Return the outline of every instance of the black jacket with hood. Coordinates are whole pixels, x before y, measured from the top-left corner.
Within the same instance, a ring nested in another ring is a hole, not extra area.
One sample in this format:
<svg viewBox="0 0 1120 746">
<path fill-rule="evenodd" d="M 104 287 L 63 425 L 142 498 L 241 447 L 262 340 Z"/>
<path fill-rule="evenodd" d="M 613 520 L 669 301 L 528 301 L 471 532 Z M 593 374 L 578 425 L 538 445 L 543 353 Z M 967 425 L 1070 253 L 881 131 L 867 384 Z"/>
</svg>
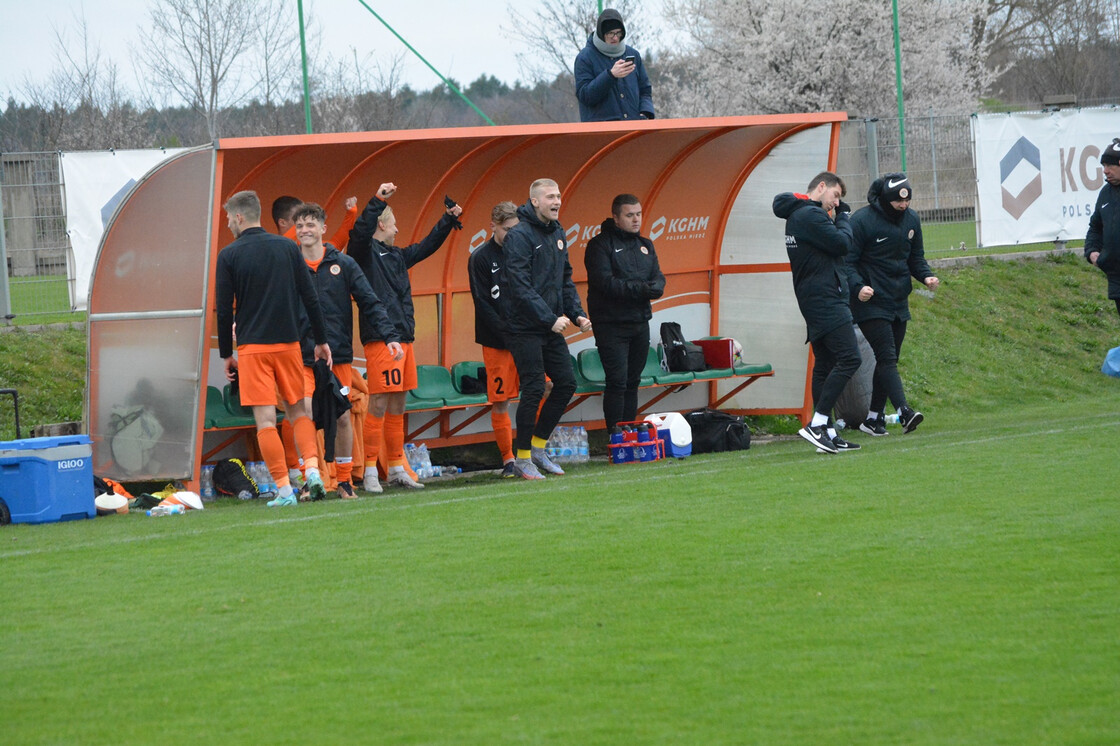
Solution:
<svg viewBox="0 0 1120 746">
<path fill-rule="evenodd" d="M 853 246 L 846 259 L 853 317 L 857 322 L 873 319 L 909 321 L 908 297 L 912 290 L 911 276 L 921 281 L 934 275 L 925 259 L 920 218 L 914 210 L 897 211 L 881 198 L 887 176 L 874 180 L 868 192 L 868 205 L 851 215 Z M 872 298 L 865 302 L 858 300 L 858 293 L 866 285 L 875 290 Z"/>
<path fill-rule="evenodd" d="M 509 231 L 503 245 L 510 299 L 507 307 L 507 328 L 510 332 L 549 334 L 558 317 L 566 315 L 573 323 L 581 316 L 586 317 L 573 281 L 565 230 L 558 221 L 552 220 L 546 223 L 539 218 L 531 202 L 526 202 L 516 211 L 521 222 Z"/>
<path fill-rule="evenodd" d="M 1091 216 L 1084 246 L 1084 255 L 1087 261 L 1093 252 L 1099 252 L 1096 266 L 1108 276 L 1108 298 L 1120 300 L 1120 187 L 1106 183 L 1098 195 L 1094 211 Z"/>
<path fill-rule="evenodd" d="M 508 282 L 506 278 L 505 256 L 501 248 L 492 237 L 474 252 L 468 260 L 468 272 L 475 312 L 475 340 L 477 344 L 495 349 L 506 349 L 505 334 L 507 328 L 505 306 L 508 293 Z"/>
<path fill-rule="evenodd" d="M 588 281 L 587 299 L 590 313 L 596 324 L 603 325 L 611 323 L 638 323 L 652 319 L 651 299 L 659 298 L 664 294 L 665 278 L 661 271 L 653 243 L 649 238 L 621 231 L 611 217 L 602 223 L 601 232 L 589 241 L 584 258 Z"/>
<path fill-rule="evenodd" d="M 844 258 L 851 248 L 852 233 L 847 212 L 837 212 L 835 219 L 830 218 L 819 201 L 812 200 L 806 195 L 787 192 L 776 195 L 773 201 L 773 211 L 776 216 L 786 220 L 785 233 L 786 250 L 790 261 L 793 284 L 799 307 L 806 322 L 808 341 L 814 341 L 845 324 L 852 323 Z"/>
</svg>

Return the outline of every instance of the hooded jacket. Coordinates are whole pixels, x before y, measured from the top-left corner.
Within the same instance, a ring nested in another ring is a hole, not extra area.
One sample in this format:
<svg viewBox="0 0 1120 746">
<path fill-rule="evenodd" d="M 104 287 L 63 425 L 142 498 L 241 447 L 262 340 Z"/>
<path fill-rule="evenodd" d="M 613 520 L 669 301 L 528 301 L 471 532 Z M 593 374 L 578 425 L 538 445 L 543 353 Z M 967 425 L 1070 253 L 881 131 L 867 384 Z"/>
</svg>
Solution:
<svg viewBox="0 0 1120 746">
<path fill-rule="evenodd" d="M 617 56 L 609 56 L 598 49 L 595 44 L 595 37 L 603 39 L 603 23 L 613 20 L 622 25 L 621 15 L 615 9 L 606 9 L 600 16 L 595 33 L 589 36 L 586 45 L 577 56 L 574 67 L 574 74 L 581 122 L 628 120 L 640 120 L 645 113 L 651 120 L 655 114 L 652 99 L 652 88 L 640 54 L 631 46 L 625 44 L 623 53 Z M 617 60 L 626 56 L 634 56 L 635 69 L 629 76 L 619 79 L 610 74 L 610 70 Z"/>
<path fill-rule="evenodd" d="M 1099 252 L 1096 266 L 1108 276 L 1108 298 L 1113 299 L 1120 299 L 1120 187 L 1106 183 L 1098 195 L 1094 211 L 1091 216 L 1084 246 L 1084 255 L 1087 261 L 1091 253 Z"/>
<path fill-rule="evenodd" d="M 776 216 L 786 220 L 785 233 L 786 250 L 790 261 L 793 284 L 799 307 L 806 322 L 808 341 L 814 341 L 845 324 L 852 324 L 846 270 L 844 259 L 851 247 L 852 234 L 848 213 L 838 211 L 835 219 L 831 219 L 818 201 L 809 199 L 806 195 L 786 192 L 776 195 L 773 201 L 773 211 Z"/>
<path fill-rule="evenodd" d="M 573 282 L 565 231 L 558 221 L 542 222 L 531 202 L 525 202 L 517 211 L 520 222 L 508 232 L 503 247 L 510 299 L 506 309 L 507 330 L 512 332 L 548 334 L 558 318 L 565 315 L 574 322 L 581 316 L 586 317 Z"/>
<path fill-rule="evenodd" d="M 912 290 L 911 276 L 921 281 L 934 275 L 925 259 L 920 218 L 912 208 L 900 213 L 881 200 L 886 177 L 873 181 L 867 196 L 869 204 L 854 213 L 851 218 L 853 245 L 846 258 L 852 315 L 857 322 L 873 319 L 909 321 L 908 297 Z M 858 293 L 866 285 L 875 290 L 872 298 L 865 302 L 858 300 Z"/>
<path fill-rule="evenodd" d="M 612 217 L 602 223 L 601 232 L 589 241 L 584 258 L 588 281 L 588 309 L 599 326 L 611 323 L 638 323 L 652 319 L 651 300 L 663 296 L 666 280 L 660 269 L 653 243 L 649 238 L 620 230 Z"/>
<path fill-rule="evenodd" d="M 362 321 L 377 333 L 377 338 L 387 342 L 400 341 L 400 337 L 387 315 L 383 304 L 372 290 L 367 279 L 353 258 L 343 254 L 327 243 L 324 255 L 317 269 L 311 272 L 312 282 L 316 289 L 327 330 L 327 341 L 331 347 L 333 363 L 352 363 L 353 318 L 351 298 L 356 301 Z M 304 317 L 301 343 L 304 365 L 312 365 L 314 361 L 313 341 L 310 334 L 310 322 Z"/>
<path fill-rule="evenodd" d="M 373 239 L 379 217 L 388 204 L 375 195 L 370 200 L 350 234 L 348 254 L 358 263 L 377 297 L 384 303 L 386 312 L 402 343 L 412 343 L 415 339 L 414 307 L 408 269 L 435 253 L 442 245 L 457 221 L 452 215 L 445 213 L 427 236 L 418 243 L 398 249 Z M 375 327 L 362 315 L 359 322 L 360 337 L 363 344 L 384 340 Z"/>
</svg>

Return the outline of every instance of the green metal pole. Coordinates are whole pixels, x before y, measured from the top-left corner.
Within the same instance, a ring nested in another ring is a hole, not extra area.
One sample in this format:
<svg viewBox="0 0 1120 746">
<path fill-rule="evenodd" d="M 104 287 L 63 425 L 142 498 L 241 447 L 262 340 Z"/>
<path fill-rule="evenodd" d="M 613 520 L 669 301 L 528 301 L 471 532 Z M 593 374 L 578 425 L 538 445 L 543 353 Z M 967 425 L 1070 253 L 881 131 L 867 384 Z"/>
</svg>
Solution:
<svg viewBox="0 0 1120 746">
<path fill-rule="evenodd" d="M 906 172 L 906 151 L 904 123 L 903 83 L 900 44 L 899 23 L 898 0 L 892 0 L 896 78 L 896 93 L 899 122 L 901 167 L 902 171 Z"/>
<path fill-rule="evenodd" d="M 452 90 L 484 119 L 490 125 L 496 124 L 480 109 L 456 86 L 447 79 L 397 32 L 375 11 L 363 0 L 358 1 L 395 36 Z"/>
<path fill-rule="evenodd" d="M 306 130 L 307 134 L 313 134 L 312 124 L 309 85 L 308 64 L 307 57 L 305 33 L 305 26 L 303 10 L 303 0 L 298 0 L 297 4 L 298 8 L 301 53 L 302 67 L 303 96 Z"/>
</svg>

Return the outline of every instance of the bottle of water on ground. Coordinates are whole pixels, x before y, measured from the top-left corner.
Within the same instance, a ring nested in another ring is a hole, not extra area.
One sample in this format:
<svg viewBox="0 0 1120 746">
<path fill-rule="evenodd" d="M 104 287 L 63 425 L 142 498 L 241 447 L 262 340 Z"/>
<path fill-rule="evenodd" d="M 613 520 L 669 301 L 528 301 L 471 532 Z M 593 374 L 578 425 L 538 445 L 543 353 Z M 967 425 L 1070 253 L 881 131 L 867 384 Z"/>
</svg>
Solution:
<svg viewBox="0 0 1120 746">
<path fill-rule="evenodd" d="M 215 491 L 213 485 L 213 479 L 214 465 L 203 465 L 200 474 L 200 497 L 205 501 L 211 501 L 215 499 Z"/>
<path fill-rule="evenodd" d="M 183 505 L 175 504 L 169 505 L 158 505 L 146 511 L 146 516 L 155 517 L 170 515 L 182 514 L 186 511 Z"/>
</svg>

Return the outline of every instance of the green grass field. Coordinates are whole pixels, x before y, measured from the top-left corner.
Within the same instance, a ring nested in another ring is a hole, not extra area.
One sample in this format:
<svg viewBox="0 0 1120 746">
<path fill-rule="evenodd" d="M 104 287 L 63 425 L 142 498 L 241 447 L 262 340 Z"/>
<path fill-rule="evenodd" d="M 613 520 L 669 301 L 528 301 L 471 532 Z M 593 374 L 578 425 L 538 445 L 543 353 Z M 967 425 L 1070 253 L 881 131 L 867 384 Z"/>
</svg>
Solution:
<svg viewBox="0 0 1120 746">
<path fill-rule="evenodd" d="M 0 539 L 4 641 L 0 664 L 7 743 L 796 743 L 1108 743 L 1120 736 L 1120 587 L 1114 459 L 1120 421 L 1091 407 L 1052 403 L 998 418 L 941 413 L 911 436 L 895 432 L 850 455 L 822 456 L 794 440 L 756 446 L 747 453 L 629 467 L 588 466 L 540 484 L 484 478 L 349 504 L 333 501 L 277 511 L 231 502 L 188 516 L 152 519 L 137 515 L 45 527 L 9 526 Z"/>
<path fill-rule="evenodd" d="M 1099 272 L 1074 257 L 1022 263 L 994 262 L 945 272 L 935 298 L 917 296 L 901 365 L 911 399 L 928 417 L 916 433 L 875 439 L 853 434 L 863 451 L 822 456 L 797 439 L 758 444 L 748 452 L 634 466 L 585 465 L 540 484 L 478 476 L 351 503 L 329 500 L 280 511 L 227 499 L 200 513 L 154 519 L 138 514 L 71 523 L 0 528 L 0 687 L 3 743 L 744 744 L 1100 744 L 1120 742 L 1120 505 L 1116 498 L 1120 383 L 1097 372 L 1105 350 L 1120 343 L 1120 324 Z M 0 335 L 0 376 L 59 379 L 58 366 L 80 357 L 80 334 Z M 52 348 L 68 350 L 59 364 L 37 352 Z"/>
</svg>

